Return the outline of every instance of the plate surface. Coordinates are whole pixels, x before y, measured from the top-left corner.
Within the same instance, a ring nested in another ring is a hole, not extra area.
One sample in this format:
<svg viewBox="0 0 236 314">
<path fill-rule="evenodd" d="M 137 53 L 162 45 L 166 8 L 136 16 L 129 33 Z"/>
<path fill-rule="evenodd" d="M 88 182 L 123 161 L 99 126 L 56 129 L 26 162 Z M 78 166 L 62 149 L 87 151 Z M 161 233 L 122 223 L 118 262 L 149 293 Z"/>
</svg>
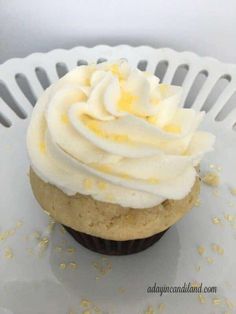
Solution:
<svg viewBox="0 0 236 314">
<path fill-rule="evenodd" d="M 236 187 L 236 98 L 236 66 L 222 63 L 210 58 L 201 58 L 194 54 L 187 52 L 179 53 L 169 49 L 155 49 L 147 47 L 138 47 L 120 46 L 114 47 L 98 46 L 93 48 L 77 47 L 71 50 L 55 50 L 45 54 L 37 53 L 23 59 L 12 59 L 0 66 L 0 164 L 1 186 L 0 209 L 1 213 L 0 226 L 0 313 L 33 314 L 76 314 L 88 309 L 87 313 L 139 314 L 144 313 L 173 313 L 177 314 L 194 313 L 236 313 L 236 196 L 229 190 Z M 202 172 L 213 171 L 219 174 L 221 184 L 217 187 L 202 185 L 200 204 L 167 232 L 159 242 L 147 250 L 136 255 L 120 257 L 105 257 L 89 251 L 79 245 L 57 225 L 53 224 L 48 217 L 40 209 L 32 194 L 27 176 L 29 163 L 26 151 L 25 136 L 30 115 L 36 100 L 46 87 L 74 67 L 85 63 L 121 58 L 127 58 L 131 65 L 153 72 L 160 76 L 163 82 L 183 85 L 184 89 L 182 101 L 183 106 L 207 111 L 202 128 L 215 134 L 217 138 L 215 151 L 207 155 L 202 164 Z M 182 286 L 186 283 L 202 282 L 203 286 L 217 286 L 217 293 L 207 293 L 200 296 L 196 293 L 166 293 L 161 296 L 157 293 L 147 293 L 147 288 L 156 282 L 156 286 Z M 200 245 L 203 252 L 197 252 Z"/>
</svg>

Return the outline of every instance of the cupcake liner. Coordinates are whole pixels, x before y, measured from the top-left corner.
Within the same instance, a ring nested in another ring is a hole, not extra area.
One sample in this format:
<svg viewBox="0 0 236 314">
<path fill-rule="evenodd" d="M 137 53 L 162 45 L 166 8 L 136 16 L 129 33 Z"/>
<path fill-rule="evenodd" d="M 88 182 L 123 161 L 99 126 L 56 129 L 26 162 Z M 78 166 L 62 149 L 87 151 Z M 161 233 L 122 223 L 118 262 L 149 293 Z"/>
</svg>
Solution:
<svg viewBox="0 0 236 314">
<path fill-rule="evenodd" d="M 146 238 L 122 241 L 109 240 L 97 237 L 71 229 L 71 228 L 64 225 L 64 227 L 71 236 L 80 244 L 88 249 L 101 254 L 108 255 L 125 255 L 137 253 L 142 251 L 146 249 L 151 246 L 161 238 L 168 229 L 154 235 Z"/>
</svg>

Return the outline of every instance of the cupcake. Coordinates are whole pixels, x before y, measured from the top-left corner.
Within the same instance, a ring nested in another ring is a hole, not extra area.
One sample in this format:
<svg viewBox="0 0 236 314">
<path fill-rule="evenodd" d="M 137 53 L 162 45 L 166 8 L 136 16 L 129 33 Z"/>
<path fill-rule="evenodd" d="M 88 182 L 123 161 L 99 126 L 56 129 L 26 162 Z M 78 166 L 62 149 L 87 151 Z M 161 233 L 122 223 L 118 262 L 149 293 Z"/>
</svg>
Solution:
<svg viewBox="0 0 236 314">
<path fill-rule="evenodd" d="M 47 212 L 58 222 L 65 226 L 66 230 L 81 244 L 91 250 L 108 255 L 119 255 L 135 253 L 145 249 L 160 239 L 163 234 L 192 208 L 198 198 L 200 187 L 198 172 L 199 163 L 205 153 L 212 150 L 215 138 L 212 134 L 196 130 L 204 116 L 204 112 L 197 112 L 192 109 L 179 107 L 182 87 L 158 83 L 159 79 L 151 73 L 132 68 L 123 59 L 113 62 L 85 65 L 77 67 L 48 88 L 39 99 L 33 111 L 27 134 L 27 146 L 30 159 L 30 181 L 34 195 L 41 206 Z"/>
</svg>

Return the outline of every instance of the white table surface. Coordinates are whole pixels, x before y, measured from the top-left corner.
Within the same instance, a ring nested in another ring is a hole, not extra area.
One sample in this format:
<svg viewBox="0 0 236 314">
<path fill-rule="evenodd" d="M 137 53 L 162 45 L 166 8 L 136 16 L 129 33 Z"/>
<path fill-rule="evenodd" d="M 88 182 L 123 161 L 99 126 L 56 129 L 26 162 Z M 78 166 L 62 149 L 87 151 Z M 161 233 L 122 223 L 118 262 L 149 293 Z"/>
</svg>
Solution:
<svg viewBox="0 0 236 314">
<path fill-rule="evenodd" d="M 195 1 L 185 0 L 68 0 L 42 0 L 38 1 L 32 0 L 0 0 L 0 64 L 11 57 L 23 57 L 33 52 L 40 51 L 44 52 L 56 48 L 69 48 L 79 45 L 93 46 L 97 44 L 108 44 L 113 45 L 127 43 L 135 46 L 144 44 L 156 47 L 170 47 L 180 51 L 191 50 L 203 56 L 206 55 L 215 57 L 225 62 L 236 63 L 236 0 L 199 0 Z"/>
</svg>

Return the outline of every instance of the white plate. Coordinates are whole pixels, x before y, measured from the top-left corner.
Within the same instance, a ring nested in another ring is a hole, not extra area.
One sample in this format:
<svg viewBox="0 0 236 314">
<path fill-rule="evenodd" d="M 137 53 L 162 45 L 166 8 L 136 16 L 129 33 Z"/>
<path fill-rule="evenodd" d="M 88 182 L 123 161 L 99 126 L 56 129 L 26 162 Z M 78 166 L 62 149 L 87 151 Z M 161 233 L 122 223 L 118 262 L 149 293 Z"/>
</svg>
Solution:
<svg viewBox="0 0 236 314">
<path fill-rule="evenodd" d="M 161 313 L 158 307 L 162 302 L 166 306 L 162 313 L 178 314 L 193 313 L 223 313 L 228 310 L 235 314 L 235 307 L 230 310 L 225 299 L 235 302 L 236 292 L 236 251 L 236 222 L 235 217 L 236 197 L 229 192 L 229 187 L 236 187 L 236 135 L 235 131 L 236 115 L 236 101 L 229 100 L 236 90 L 236 66 L 222 63 L 210 58 L 202 58 L 188 52 L 179 53 L 169 49 L 154 49 L 147 47 L 138 47 L 120 46 L 116 47 L 98 46 L 94 48 L 77 47 L 71 50 L 55 50 L 45 54 L 35 54 L 23 59 L 13 59 L 0 66 L 0 91 L 2 99 L 0 103 L 1 122 L 0 127 L 0 163 L 1 189 L 0 208 L 1 212 L 0 227 L 0 313 L 35 314 L 53 314 L 82 313 L 81 298 L 89 299 L 105 313 L 124 314 L 142 314 L 150 306 L 154 309 L 154 313 Z M 208 111 L 203 127 L 218 136 L 215 151 L 207 155 L 202 165 L 203 172 L 210 168 L 210 163 L 222 167 L 220 174 L 221 183 L 218 189 L 203 185 L 200 206 L 195 208 L 178 223 L 170 229 L 158 243 L 144 252 L 132 256 L 110 257 L 105 260 L 98 254 L 89 251 L 79 245 L 68 235 L 60 231 L 57 225 L 51 233 L 48 227 L 48 218 L 40 209 L 32 194 L 27 175 L 29 164 L 26 152 L 25 135 L 33 103 L 43 91 L 37 72 L 44 84 L 48 83 L 42 77 L 42 69 L 46 72 L 50 83 L 58 79 L 58 70 L 61 76 L 66 67 L 68 71 L 83 60 L 90 62 L 100 59 L 114 59 L 126 57 L 132 65 L 154 72 L 158 64 L 157 74 L 163 76 L 167 64 L 164 82 L 171 83 L 174 75 L 174 83 L 183 83 L 184 88 L 183 103 L 187 98 L 187 105 Z M 205 294 L 205 304 L 200 303 L 198 294 L 166 294 L 161 297 L 157 294 L 147 294 L 147 286 L 155 285 L 181 286 L 186 282 L 200 281 L 206 286 L 217 286 L 217 294 Z M 36 232 L 49 239 L 49 245 L 42 254 Z M 103 274 L 93 266 L 94 261 L 98 263 L 112 263 L 111 271 L 107 265 Z M 224 255 L 218 254 L 211 249 L 212 242 L 224 247 Z M 23 223 L 12 233 L 2 233 L 15 227 L 19 220 Z M 199 255 L 197 248 L 200 244 L 205 247 L 204 256 Z M 77 269 L 70 269 L 68 262 L 75 262 L 79 265 Z M 76 253 L 66 252 L 67 247 L 76 247 Z M 211 221 L 215 217 L 219 217 L 221 224 L 215 224 Z M 219 298 L 222 304 L 214 305 L 213 297 Z M 60 263 L 63 268 L 65 262 L 67 269 L 60 269 Z M 13 256 L 5 250 L 12 249 Z M 92 304 L 91 313 L 96 313 Z M 227 219 L 235 218 L 233 223 Z"/>
</svg>

